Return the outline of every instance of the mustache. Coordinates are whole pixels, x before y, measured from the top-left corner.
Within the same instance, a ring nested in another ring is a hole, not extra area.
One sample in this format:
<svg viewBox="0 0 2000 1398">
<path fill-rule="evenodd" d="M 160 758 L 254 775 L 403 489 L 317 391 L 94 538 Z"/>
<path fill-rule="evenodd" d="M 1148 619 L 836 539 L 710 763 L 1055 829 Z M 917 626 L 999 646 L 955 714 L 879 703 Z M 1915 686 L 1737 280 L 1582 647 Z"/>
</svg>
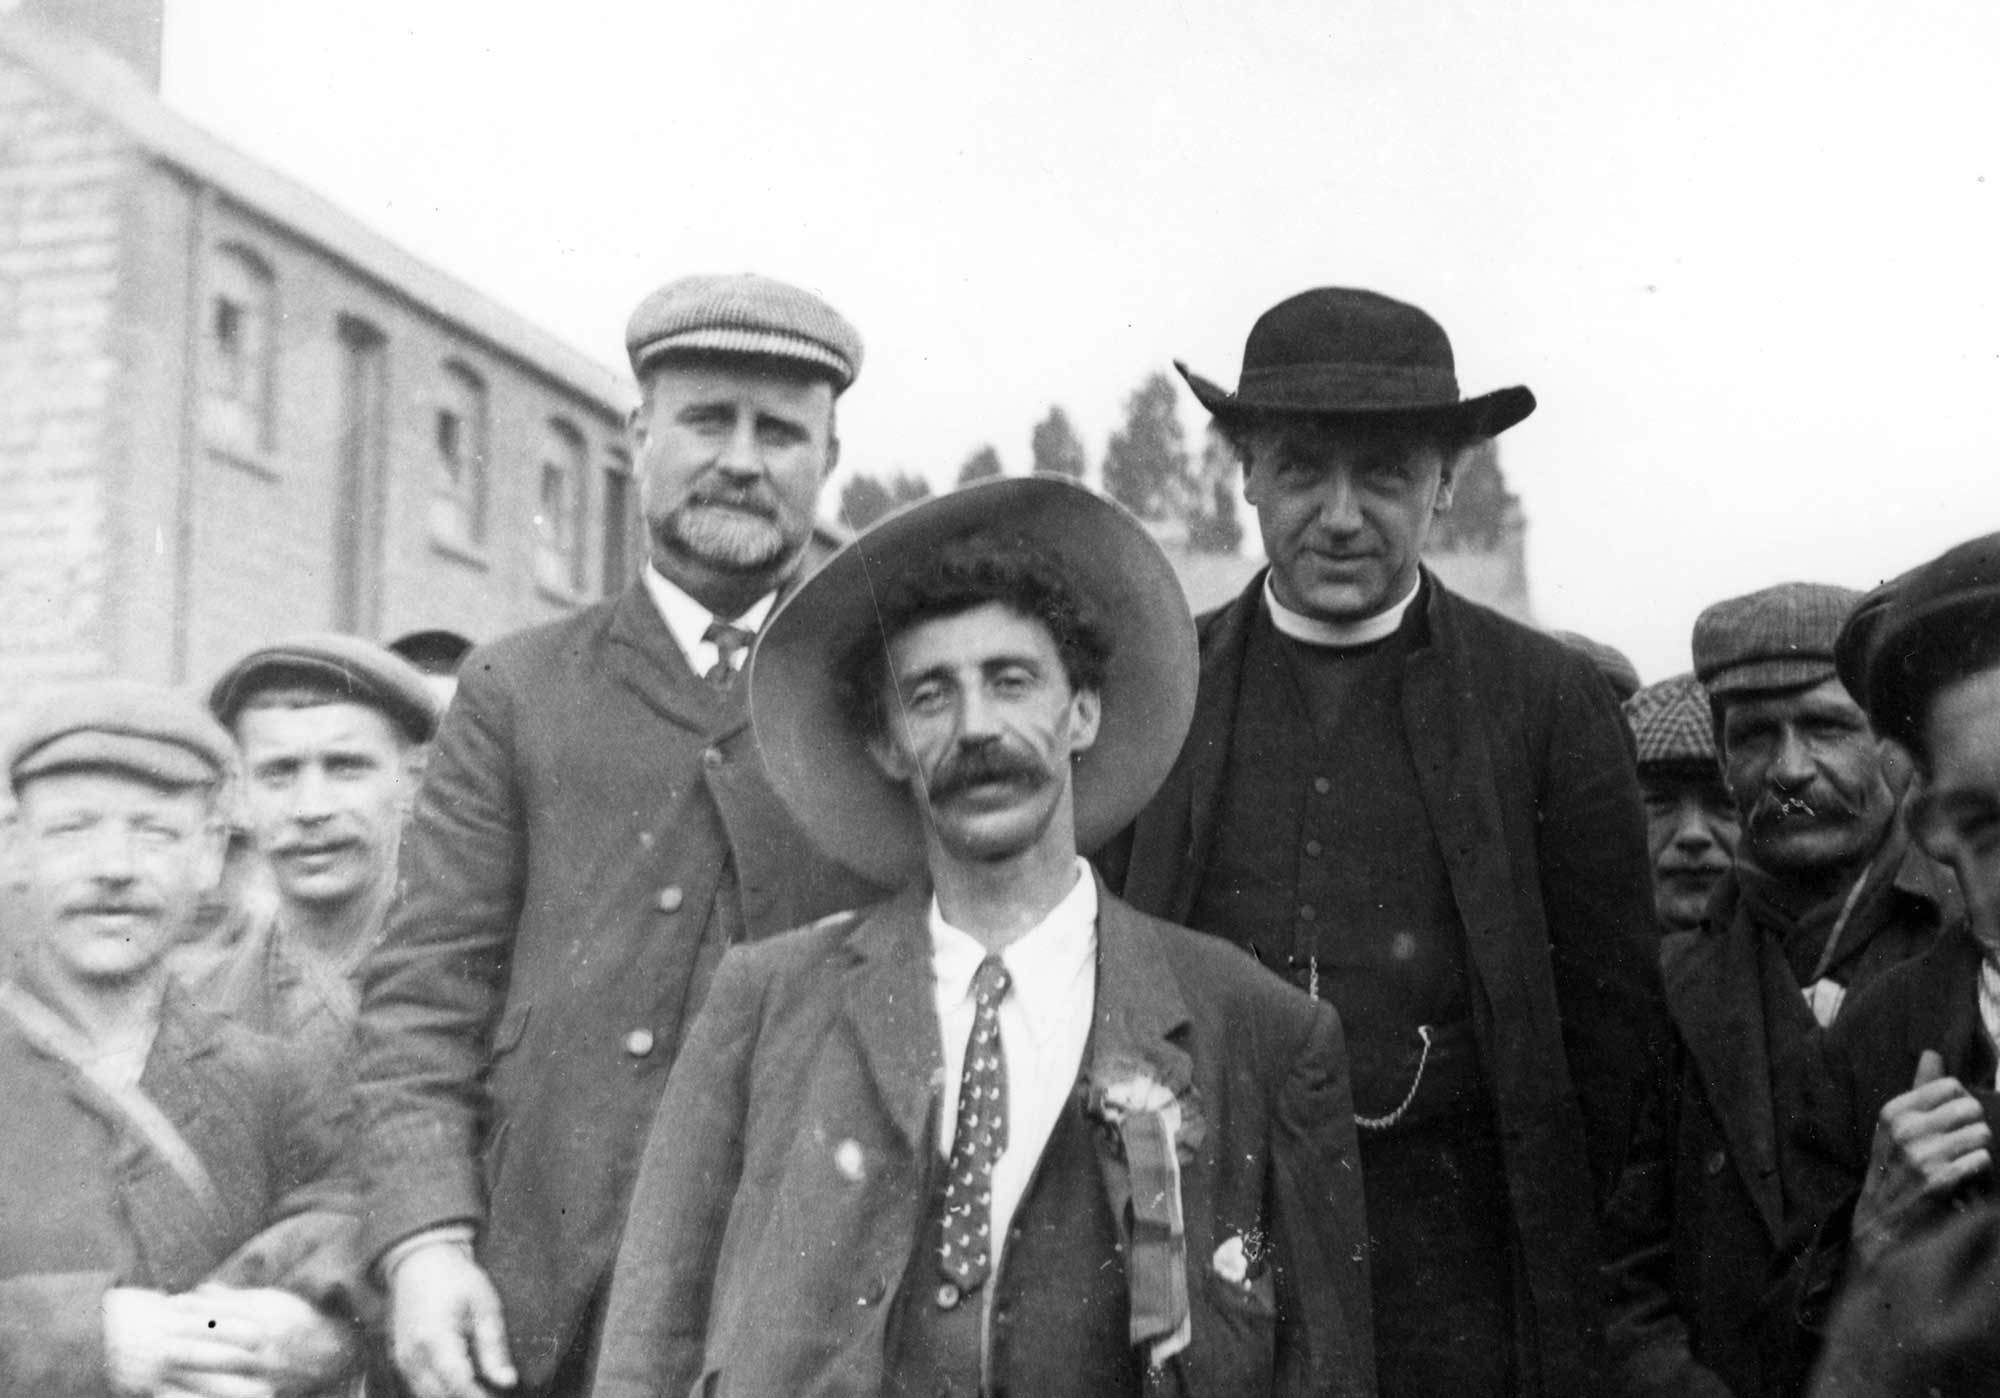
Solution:
<svg viewBox="0 0 2000 1398">
<path fill-rule="evenodd" d="M 151 900 L 107 897 L 80 900 L 62 905 L 62 912 L 69 916 L 141 916 L 154 915 L 160 911 L 159 906 Z"/>
<path fill-rule="evenodd" d="M 1821 789 L 1802 793 L 1783 793 L 1767 790 L 1759 796 L 1745 820 L 1745 826 L 1760 829 L 1791 820 L 1851 819 L 1858 814 L 1854 806 L 1833 791 Z"/>
<path fill-rule="evenodd" d="M 928 793 L 933 803 L 947 800 L 975 786 L 996 782 L 1003 782 L 1026 786 L 1046 782 L 1050 776 L 1048 769 L 1037 760 L 995 744 L 984 744 L 963 749 L 946 759 L 928 784 Z"/>
<path fill-rule="evenodd" d="M 717 484 L 704 485 L 691 491 L 683 500 L 683 508 L 725 508 L 757 514 L 775 522 L 781 515 L 780 503 L 771 489 L 760 480 L 740 486 Z"/>
</svg>

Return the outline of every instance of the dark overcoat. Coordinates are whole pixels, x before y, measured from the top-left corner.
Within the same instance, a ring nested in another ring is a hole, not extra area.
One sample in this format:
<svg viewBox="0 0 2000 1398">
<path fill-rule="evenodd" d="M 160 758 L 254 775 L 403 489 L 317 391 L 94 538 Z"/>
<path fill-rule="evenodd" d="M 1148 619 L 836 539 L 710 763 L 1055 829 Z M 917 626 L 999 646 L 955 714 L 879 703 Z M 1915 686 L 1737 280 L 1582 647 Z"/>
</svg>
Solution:
<svg viewBox="0 0 2000 1398">
<path fill-rule="evenodd" d="M 887 1318 L 901 1289 L 934 1281 L 905 1275 L 922 1230 L 943 1060 L 931 972 L 927 889 L 919 887 L 862 916 L 839 919 L 730 955 L 670 1085 L 643 1164 L 618 1268 L 594 1397 L 873 1395 L 883 1392 Z M 1374 1392 L 1363 1210 L 1350 1090 L 1337 1018 L 1218 942 L 1140 915 L 1106 894 L 1100 899 L 1097 989 L 1087 1077 L 1139 1062 L 1196 1103 L 1207 1132 L 1181 1171 L 1193 1341 L 1149 1382 L 1156 1391 L 1228 1398 L 1252 1394 L 1369 1394 Z M 1236 1235 L 1264 1244 L 1269 1269 L 1244 1283 L 1215 1274 L 1215 1250 Z M 1123 1227 L 1132 1185 L 1102 1132 L 1098 1157 L 1113 1215 Z"/>
<path fill-rule="evenodd" d="M 205 1166 L 222 1207 L 212 1215 L 135 1128 L 81 1086 L 75 1070 L 24 1035 L 13 1018 L 0 1010 L 0 1393 L 45 1398 L 110 1398 L 102 1320 L 103 1295 L 114 1286 L 184 1292 L 205 1281 L 287 1288 L 334 1312 L 354 1315 L 363 1303 L 350 1183 L 339 1173 L 340 1103 L 320 1086 L 309 1062 L 289 1048 L 209 1016 L 179 994 L 169 994 L 139 1084 Z"/>
<path fill-rule="evenodd" d="M 1638 1081 L 1658 1068 L 1666 1037 L 1643 822 L 1629 735 L 1610 692 L 1587 659 L 1556 641 L 1454 595 L 1427 576 L 1427 641 L 1411 650 L 1402 680 L 1404 728 L 1467 938 L 1475 1028 L 1497 1122 L 1523 1267 L 1519 1344 L 1544 1393 L 1594 1394 L 1602 1355 L 1594 1205 L 1607 1197 L 1621 1163 Z M 1201 677 L 1193 724 L 1172 774 L 1130 831 L 1101 857 L 1111 886 L 1142 910 L 1176 921 L 1187 918 L 1209 858 L 1250 631 L 1264 589 L 1261 573 L 1234 602 L 1200 619 Z"/>
<path fill-rule="evenodd" d="M 484 645 L 467 657 L 402 848 L 402 893 L 383 942 L 363 965 L 360 1096 L 369 1247 L 373 1254 L 430 1225 L 469 1220 L 479 1227 L 478 1255 L 498 1288 L 525 1393 L 543 1388 L 585 1328 L 610 1272 L 633 1170 L 684 1031 L 722 954 L 729 900 L 736 900 L 743 935 L 764 937 L 879 898 L 879 892 L 818 854 L 773 793 L 756 752 L 739 681 L 727 695 L 693 673 L 642 583 L 570 618 Z"/>
</svg>

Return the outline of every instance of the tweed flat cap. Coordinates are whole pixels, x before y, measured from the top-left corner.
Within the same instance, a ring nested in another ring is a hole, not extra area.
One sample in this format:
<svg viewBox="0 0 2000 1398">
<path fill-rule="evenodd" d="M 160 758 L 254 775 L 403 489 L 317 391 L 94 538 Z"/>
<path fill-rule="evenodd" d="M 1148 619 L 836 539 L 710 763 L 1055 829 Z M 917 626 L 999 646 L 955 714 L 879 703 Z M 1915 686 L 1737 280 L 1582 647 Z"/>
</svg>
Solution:
<svg viewBox="0 0 2000 1398">
<path fill-rule="evenodd" d="M 1876 730 L 1921 751 L 1921 730 L 1930 700 L 1940 688 L 2000 664 L 2000 532 L 1964 542 L 1899 579 L 1892 599 L 1875 625 L 1874 641 L 1867 655 L 1866 703 Z"/>
<path fill-rule="evenodd" d="M 1623 711 L 1635 737 L 1638 766 L 1697 763 L 1713 765 L 1718 761 L 1710 707 L 1706 691 L 1692 673 L 1682 673 L 1641 689 L 1624 702 Z"/>
<path fill-rule="evenodd" d="M 324 633 L 296 637 L 253 650 L 227 669 L 210 687 L 209 708 L 218 720 L 233 728 L 241 711 L 258 692 L 302 683 L 332 687 L 355 702 L 378 709 L 415 742 L 426 742 L 434 735 L 439 716 L 437 705 L 422 675 L 412 664 L 377 643 L 346 634 Z"/>
<path fill-rule="evenodd" d="M 688 276 L 665 285 L 646 297 L 632 314 L 626 332 L 627 349 L 635 375 L 658 356 L 680 351 L 767 356 L 792 361 L 828 375 L 836 393 L 844 391 L 858 375 L 863 353 L 859 333 L 838 311 L 812 293 L 765 276 L 748 274 Z"/>
<path fill-rule="evenodd" d="M 19 718 L 8 751 L 9 782 L 16 794 L 32 778 L 57 772 L 92 769 L 124 772 L 168 788 L 210 785 L 221 782 L 235 755 L 230 735 L 192 697 L 176 689 L 131 680 L 111 679 L 50 691 L 31 702 Z"/>
<path fill-rule="evenodd" d="M 1632 660 L 1615 647 L 1578 632 L 1555 630 L 1550 632 L 1553 637 L 1588 658 L 1608 683 L 1622 704 L 1640 689 L 1640 678 Z"/>
<path fill-rule="evenodd" d="M 1790 689 L 1813 685 L 1835 676 L 1835 643 L 1843 623 L 1862 595 L 1854 590 L 1826 584 L 1788 583 L 1710 605 L 1696 620 L 1691 641 L 1695 673 L 1712 699 L 1739 692 Z"/>
</svg>

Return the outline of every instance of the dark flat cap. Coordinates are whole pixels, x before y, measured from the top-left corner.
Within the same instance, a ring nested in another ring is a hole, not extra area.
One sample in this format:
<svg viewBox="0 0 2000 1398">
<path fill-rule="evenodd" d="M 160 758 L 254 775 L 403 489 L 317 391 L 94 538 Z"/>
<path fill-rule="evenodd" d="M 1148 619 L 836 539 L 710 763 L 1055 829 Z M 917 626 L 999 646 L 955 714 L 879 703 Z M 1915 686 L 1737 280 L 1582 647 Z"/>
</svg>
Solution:
<svg viewBox="0 0 2000 1398">
<path fill-rule="evenodd" d="M 1834 649 L 1835 668 L 1842 682 L 1856 702 L 1866 708 L 1867 668 L 1880 625 L 1897 591 L 1909 575 L 1905 574 L 1883 582 L 1863 595 L 1850 611 L 1837 636 Z"/>
<path fill-rule="evenodd" d="M 225 775 L 236 751 L 228 733 L 188 694 L 164 686 L 112 678 L 52 691 L 34 699 L 20 716 L 8 749 L 9 784 L 17 794 L 30 779 L 64 770 L 108 770 L 127 773 L 162 786 L 175 788 L 218 784 Z"/>
<path fill-rule="evenodd" d="M 210 687 L 209 706 L 216 719 L 233 728 L 242 709 L 261 691 L 302 684 L 330 687 L 355 702 L 378 709 L 415 742 L 427 742 L 434 733 L 439 718 L 437 704 L 416 667 L 377 643 L 341 633 L 322 633 L 297 637 L 253 650 L 227 669 Z"/>
<path fill-rule="evenodd" d="M 1854 590 L 1826 584 L 1794 582 L 1716 603 L 1701 612 L 1693 628 L 1692 649 L 1696 676 L 1713 699 L 1740 692 L 1790 689 L 1814 685 L 1835 676 L 1835 643 L 1845 620 L 1862 595 Z"/>
<path fill-rule="evenodd" d="M 857 377 L 862 360 L 862 345 L 858 332 L 837 310 L 812 293 L 765 276 L 746 274 L 689 276 L 665 285 L 646 297 L 632 314 L 626 332 L 627 350 L 636 375 L 658 356 L 674 353 L 704 353 L 762 356 L 791 361 L 830 378 L 836 393 L 844 391 Z"/>
<path fill-rule="evenodd" d="M 1899 579 L 1893 597 L 1876 624 L 1867 659 L 1867 706 L 1877 731 L 1918 749 L 1925 712 L 1937 689 L 2000 664 L 2000 532 L 1961 543 Z"/>
<path fill-rule="evenodd" d="M 1640 687 L 1640 678 L 1632 660 L 1614 646 L 1578 632 L 1556 630 L 1549 632 L 1553 637 L 1588 658 L 1610 686 L 1621 703 L 1631 697 Z"/>
<path fill-rule="evenodd" d="M 1694 675 L 1685 672 L 1640 689 L 1623 704 L 1624 713 L 1635 737 L 1638 766 L 1696 763 L 1716 764 L 1718 759 L 1708 695 Z"/>
</svg>

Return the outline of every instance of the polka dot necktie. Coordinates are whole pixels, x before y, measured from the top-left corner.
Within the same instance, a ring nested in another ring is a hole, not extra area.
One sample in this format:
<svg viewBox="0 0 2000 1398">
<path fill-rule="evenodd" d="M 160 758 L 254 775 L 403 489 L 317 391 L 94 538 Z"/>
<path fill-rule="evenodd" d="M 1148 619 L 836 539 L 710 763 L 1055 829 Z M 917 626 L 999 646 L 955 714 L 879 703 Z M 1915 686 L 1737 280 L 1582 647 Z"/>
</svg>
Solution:
<svg viewBox="0 0 2000 1398">
<path fill-rule="evenodd" d="M 976 1006 L 962 1073 L 944 1206 L 940 1263 L 944 1277 L 964 1292 L 983 1284 L 991 1269 L 990 1209 L 992 1167 L 1007 1145 L 1006 1071 L 999 1030 L 998 1009 L 1010 985 L 1010 976 L 998 956 L 988 956 L 979 966 L 972 983 Z"/>
<path fill-rule="evenodd" d="M 703 640 L 717 647 L 718 660 L 705 674 L 704 678 L 718 689 L 728 689 L 737 671 L 737 658 L 749 648 L 755 638 L 755 632 L 718 618 L 712 620 L 703 633 Z"/>
</svg>

